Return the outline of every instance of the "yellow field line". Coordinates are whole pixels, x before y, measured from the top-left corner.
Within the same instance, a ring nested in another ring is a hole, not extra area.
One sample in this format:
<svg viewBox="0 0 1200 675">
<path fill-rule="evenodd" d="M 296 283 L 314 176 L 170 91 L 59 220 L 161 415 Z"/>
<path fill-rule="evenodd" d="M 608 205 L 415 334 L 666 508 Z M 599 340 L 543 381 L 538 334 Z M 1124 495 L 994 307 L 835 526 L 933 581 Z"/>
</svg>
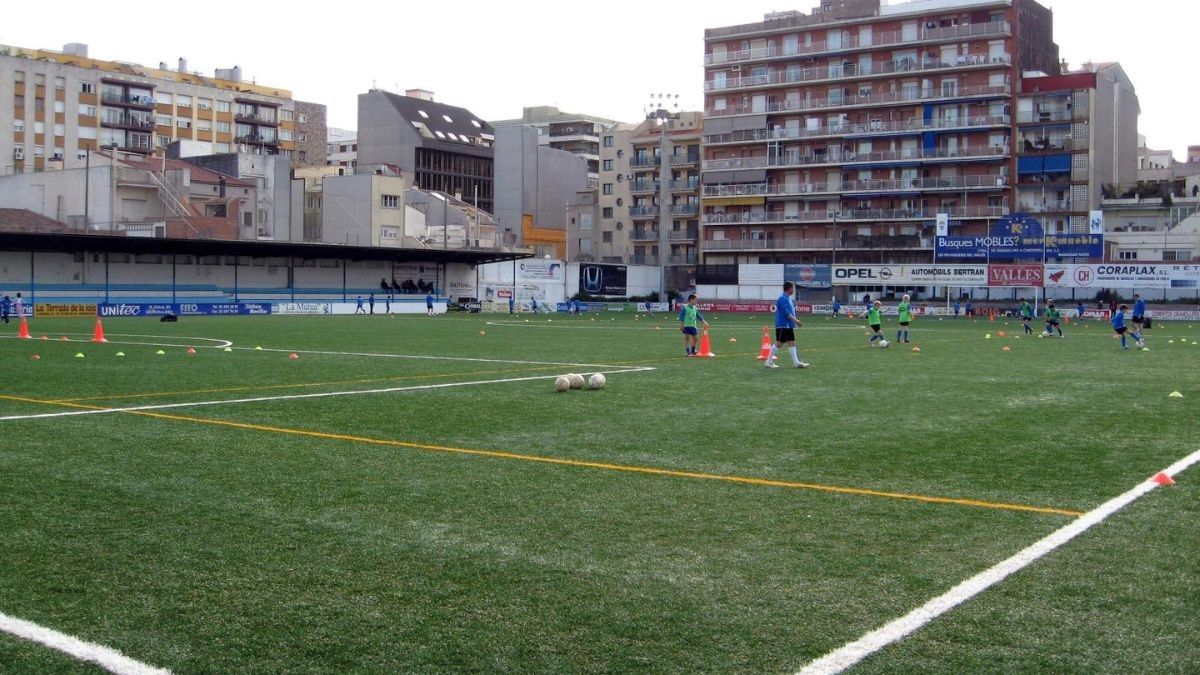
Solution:
<svg viewBox="0 0 1200 675">
<path fill-rule="evenodd" d="M 123 411 L 122 413 L 152 418 L 320 439 L 389 447 L 397 447 L 471 456 L 522 461 L 572 467 L 679 478 L 716 481 L 739 484 L 883 498 L 937 504 L 943 504 L 1074 517 L 1082 516 L 1084 512 L 1074 510 L 970 499 L 943 497 L 823 484 L 798 482 L 723 474 L 718 474 L 552 457 L 509 452 L 473 449 L 280 427 L 146 411 Z M 105 407 L 49 401 L 0 395 L 0 399 L 103 411 Z"/>
</svg>

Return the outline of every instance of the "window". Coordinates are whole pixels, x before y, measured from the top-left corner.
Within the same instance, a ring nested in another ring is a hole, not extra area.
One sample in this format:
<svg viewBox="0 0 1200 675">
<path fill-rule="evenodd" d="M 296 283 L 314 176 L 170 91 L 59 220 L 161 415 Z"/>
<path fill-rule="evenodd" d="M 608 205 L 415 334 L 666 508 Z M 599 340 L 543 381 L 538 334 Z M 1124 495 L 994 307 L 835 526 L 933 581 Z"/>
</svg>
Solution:
<svg viewBox="0 0 1200 675">
<path fill-rule="evenodd" d="M 384 194 L 381 198 L 383 208 L 393 208 L 391 209 L 399 208 L 400 202 L 400 197 L 397 195 L 388 195 Z"/>
<path fill-rule="evenodd" d="M 65 136 L 65 124 L 54 124 L 54 135 L 57 137 L 61 137 Z"/>
<path fill-rule="evenodd" d="M 176 103 L 177 107 L 184 108 L 186 107 L 189 108 L 192 106 L 192 97 L 188 95 L 178 95 L 176 98 Z"/>
<path fill-rule="evenodd" d="M 65 103 L 62 101 L 54 101 L 54 113 L 65 113 Z"/>
<path fill-rule="evenodd" d="M 156 124 L 159 126 L 169 127 L 172 126 L 172 117 L 169 115 L 155 115 Z"/>
<path fill-rule="evenodd" d="M 18 71 L 14 71 L 14 83 L 25 83 L 25 75 L 24 71 L 16 70 Z"/>
<path fill-rule="evenodd" d="M 80 89 L 81 93 L 90 94 L 95 94 L 95 82 L 89 82 L 85 81 L 80 83 Z"/>
<path fill-rule="evenodd" d="M 229 153 L 231 149 L 230 143 L 216 143 L 216 153 Z"/>
<path fill-rule="evenodd" d="M 422 110 L 418 110 L 418 114 L 423 118 L 425 119 L 429 119 L 429 115 L 424 111 Z"/>
<path fill-rule="evenodd" d="M 173 95 L 170 93 L 161 92 L 157 94 L 157 103 L 162 104 L 169 106 L 173 103 Z"/>
<path fill-rule="evenodd" d="M 94 140 L 98 138 L 98 130 L 94 127 L 80 126 L 77 131 L 77 135 L 80 140 Z"/>
<path fill-rule="evenodd" d="M 231 110 L 231 105 L 229 101 L 225 101 L 218 100 L 216 103 L 216 111 L 224 113 L 229 113 Z"/>
<path fill-rule="evenodd" d="M 603 162 L 603 169 L 601 170 L 608 171 L 614 171 L 614 160 L 610 159 L 604 159 Z"/>
<path fill-rule="evenodd" d="M 613 183 L 605 183 L 602 187 L 602 194 L 607 195 L 613 195 Z"/>
<path fill-rule="evenodd" d="M 157 135 L 157 145 L 162 148 L 169 146 L 173 139 L 171 137 L 163 135 Z"/>
<path fill-rule="evenodd" d="M 611 135 L 606 135 L 603 139 L 603 147 L 614 147 L 614 137 Z"/>
<path fill-rule="evenodd" d="M 308 133 L 302 132 L 298 134 L 298 141 L 301 142 L 307 142 L 308 139 L 307 134 Z"/>
<path fill-rule="evenodd" d="M 447 123 L 452 124 L 453 124 L 453 120 L 447 115 L 443 114 L 442 117 Z"/>
<path fill-rule="evenodd" d="M 200 98 L 197 101 L 197 107 L 199 110 L 210 111 L 213 109 L 212 103 L 212 99 Z"/>
<path fill-rule="evenodd" d="M 613 243 L 613 235 L 612 231 L 602 231 L 602 243 Z"/>
<path fill-rule="evenodd" d="M 59 77 L 55 77 L 54 86 L 56 90 L 65 90 L 65 78 L 60 76 Z"/>
<path fill-rule="evenodd" d="M 211 122 L 206 120 L 197 120 L 196 124 L 196 128 L 201 131 L 211 131 L 212 127 Z"/>
<path fill-rule="evenodd" d="M 24 124 L 24 120 L 20 119 L 14 119 L 13 124 L 14 128 L 14 132 L 18 133 L 22 133 L 25 129 Z"/>
<path fill-rule="evenodd" d="M 279 132 L 279 140 L 284 141 L 289 141 L 293 140 L 293 131 L 281 129 Z"/>
<path fill-rule="evenodd" d="M 293 111 L 284 109 L 279 111 L 279 117 L 280 121 L 293 121 Z"/>
<path fill-rule="evenodd" d="M 231 129 L 231 126 L 229 122 L 218 121 L 216 124 L 216 128 L 217 132 L 222 133 L 229 133 Z"/>
<path fill-rule="evenodd" d="M 186 118 L 176 118 L 176 126 L 181 129 L 187 129 L 191 127 L 191 120 Z"/>
<path fill-rule="evenodd" d="M 1118 260 L 1137 260 L 1138 258 L 1137 251 L 1118 251 Z"/>
<path fill-rule="evenodd" d="M 300 114 L 298 115 L 298 119 L 297 121 L 301 124 L 306 124 L 307 122 L 307 116 L 304 114 Z"/>
<path fill-rule="evenodd" d="M 34 134 L 45 134 L 45 126 L 44 122 L 36 121 L 35 122 Z"/>
<path fill-rule="evenodd" d="M 602 217 L 606 219 L 610 219 L 614 217 L 614 209 L 611 207 L 604 207 L 602 210 Z"/>
<path fill-rule="evenodd" d="M 78 113 L 80 116 L 91 117 L 95 117 L 97 114 L 97 110 L 95 106 L 91 105 L 83 104 L 78 105 Z"/>
<path fill-rule="evenodd" d="M 35 74 L 35 86 L 40 86 L 44 87 L 45 83 L 45 75 L 40 73 Z"/>
</svg>

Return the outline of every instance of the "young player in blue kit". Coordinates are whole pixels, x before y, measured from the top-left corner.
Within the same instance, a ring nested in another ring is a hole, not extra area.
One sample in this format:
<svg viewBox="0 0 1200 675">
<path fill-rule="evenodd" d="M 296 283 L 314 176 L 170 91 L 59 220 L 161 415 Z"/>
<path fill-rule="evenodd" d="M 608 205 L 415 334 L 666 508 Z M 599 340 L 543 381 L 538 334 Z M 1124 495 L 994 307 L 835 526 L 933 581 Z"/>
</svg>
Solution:
<svg viewBox="0 0 1200 675">
<path fill-rule="evenodd" d="M 1125 324 L 1125 313 L 1128 309 L 1128 305 L 1122 304 L 1116 313 L 1112 316 L 1111 323 L 1114 330 L 1120 337 L 1123 351 L 1128 349 L 1126 333 L 1128 329 Z M 1140 333 L 1135 329 L 1131 334 L 1138 346 L 1143 344 Z"/>
<path fill-rule="evenodd" d="M 795 368 L 808 368 L 810 364 L 800 360 L 795 343 L 795 328 L 800 326 L 801 322 L 797 319 L 795 307 L 791 297 L 794 289 L 794 284 L 788 280 L 783 286 L 783 292 L 776 301 L 775 324 L 775 340 L 771 347 L 764 368 L 778 368 L 779 366 L 774 362 L 776 353 L 783 345 L 787 345 Z"/>
</svg>

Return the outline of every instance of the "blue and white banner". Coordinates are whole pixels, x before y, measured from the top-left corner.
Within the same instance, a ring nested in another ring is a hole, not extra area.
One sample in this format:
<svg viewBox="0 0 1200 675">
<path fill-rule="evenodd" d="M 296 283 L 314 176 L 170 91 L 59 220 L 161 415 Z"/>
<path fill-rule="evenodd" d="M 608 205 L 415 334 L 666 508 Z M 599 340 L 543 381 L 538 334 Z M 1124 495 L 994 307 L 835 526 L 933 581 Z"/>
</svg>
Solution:
<svg viewBox="0 0 1200 675">
<path fill-rule="evenodd" d="M 972 262 L 1001 261 L 1020 259 L 1036 259 L 1059 260 L 1065 258 L 1103 258 L 1103 231 L 1090 228 L 1089 234 L 1067 234 L 1045 235 L 1041 223 L 1030 216 L 1018 214 L 996 221 L 987 236 L 975 235 L 937 236 L 935 242 L 937 260 Z"/>
<path fill-rule="evenodd" d="M 98 306 L 98 317 L 159 317 L 168 315 L 185 316 L 241 315 L 268 315 L 272 313 L 272 305 L 265 303 L 140 303 L 136 304 L 118 303 L 105 303 Z"/>
<path fill-rule="evenodd" d="M 832 286 L 832 266 L 827 264 L 784 264 L 784 280 L 794 282 L 798 287 L 807 288 L 828 288 Z"/>
</svg>

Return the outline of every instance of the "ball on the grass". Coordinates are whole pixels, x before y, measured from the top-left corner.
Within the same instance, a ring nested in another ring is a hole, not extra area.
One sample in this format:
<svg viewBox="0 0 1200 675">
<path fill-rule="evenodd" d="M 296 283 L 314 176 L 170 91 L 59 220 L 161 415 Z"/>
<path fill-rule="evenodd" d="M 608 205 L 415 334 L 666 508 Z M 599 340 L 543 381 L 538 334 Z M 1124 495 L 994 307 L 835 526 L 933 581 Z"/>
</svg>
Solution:
<svg viewBox="0 0 1200 675">
<path fill-rule="evenodd" d="M 589 389 L 596 390 L 603 388 L 606 383 L 606 377 L 601 373 L 594 373 L 588 379 L 588 385 Z"/>
<path fill-rule="evenodd" d="M 886 339 L 884 339 L 879 342 L 881 348 L 887 348 L 891 345 L 890 344 Z"/>
<path fill-rule="evenodd" d="M 583 388 L 585 381 L 584 377 L 580 374 L 573 374 L 575 373 L 567 375 L 569 380 L 570 388 L 578 390 Z"/>
<path fill-rule="evenodd" d="M 566 376 L 557 376 L 554 382 L 555 391 L 560 393 L 568 391 L 571 387 L 570 379 Z"/>
</svg>

